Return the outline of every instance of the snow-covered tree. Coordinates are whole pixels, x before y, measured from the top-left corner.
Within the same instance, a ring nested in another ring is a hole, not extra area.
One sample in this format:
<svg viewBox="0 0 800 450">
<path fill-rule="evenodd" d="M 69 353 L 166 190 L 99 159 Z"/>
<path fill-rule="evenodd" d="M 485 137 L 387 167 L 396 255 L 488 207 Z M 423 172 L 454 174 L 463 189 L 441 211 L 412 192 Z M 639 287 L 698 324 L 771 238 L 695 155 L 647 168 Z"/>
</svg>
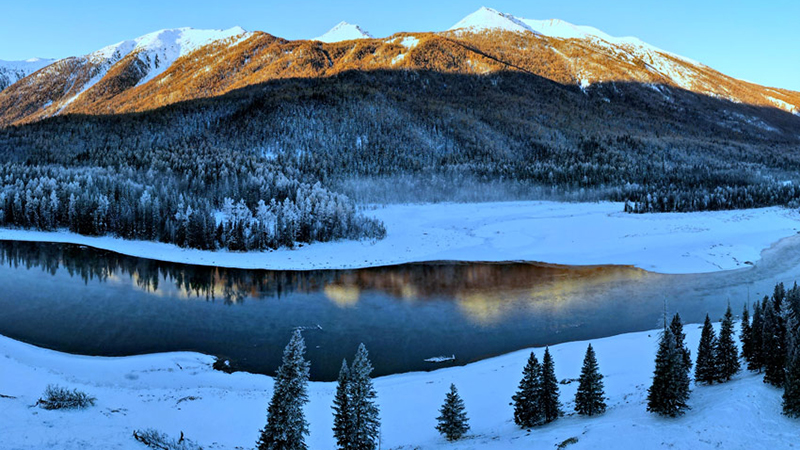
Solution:
<svg viewBox="0 0 800 450">
<path fill-rule="evenodd" d="M 603 376 L 600 372 L 595 353 L 590 343 L 587 349 L 583 363 L 579 380 L 579 384 L 575 398 L 575 411 L 581 415 L 592 416 L 604 413 L 606 409 L 604 391 Z"/>
<path fill-rule="evenodd" d="M 351 440 L 352 434 L 352 415 L 350 399 L 350 369 L 348 368 L 347 361 L 343 360 L 338 378 L 336 391 L 333 402 L 334 418 L 333 432 L 339 449 L 348 449 L 352 448 L 352 444 Z"/>
<path fill-rule="evenodd" d="M 437 418 L 438 423 L 436 428 L 447 440 L 452 441 L 460 439 L 469 429 L 468 418 L 465 410 L 465 406 L 454 384 L 451 384 L 450 390 L 446 395 L 444 403 L 439 410 L 440 414 Z"/>
<path fill-rule="evenodd" d="M 664 416 L 675 417 L 682 415 L 688 407 L 689 389 L 690 381 L 688 375 L 688 371 L 683 358 L 683 353 L 677 347 L 675 338 L 670 328 L 665 326 L 659 341 L 659 346 L 656 356 L 653 383 L 649 389 L 647 398 L 648 402 L 647 410 Z"/>
<path fill-rule="evenodd" d="M 523 376 L 519 384 L 518 390 L 512 397 L 514 408 L 514 422 L 519 426 L 523 428 L 528 428 L 542 424 L 544 420 L 540 398 L 540 394 L 542 382 L 542 369 L 534 353 L 532 351 L 523 370 Z"/>
<path fill-rule="evenodd" d="M 767 303 L 762 309 L 763 320 L 762 331 L 762 355 L 764 363 L 764 381 L 774 386 L 779 387 L 783 385 L 786 359 L 785 352 L 785 344 L 784 340 L 785 334 L 782 330 L 783 326 L 781 317 L 773 305 Z"/>
<path fill-rule="evenodd" d="M 739 355 L 738 350 L 734 341 L 734 328 L 733 317 L 730 305 L 728 306 L 722 322 L 718 342 L 716 358 L 717 372 L 717 379 L 722 382 L 727 381 L 740 370 Z"/>
<path fill-rule="evenodd" d="M 548 348 L 546 347 L 542 363 L 542 380 L 540 392 L 540 402 L 542 413 L 545 423 L 552 422 L 562 415 L 561 404 L 559 401 L 559 393 L 558 382 L 555 373 L 554 366 L 554 362 Z"/>
<path fill-rule="evenodd" d="M 697 355 L 697 361 L 695 367 L 695 379 L 697 383 L 703 383 L 710 384 L 719 379 L 718 372 L 717 358 L 718 350 L 718 342 L 712 324 L 707 314 L 705 320 L 702 330 Z"/>
<path fill-rule="evenodd" d="M 742 349 L 741 354 L 745 361 L 749 362 L 752 356 L 752 335 L 749 310 L 747 303 L 743 306 L 742 318 L 740 324 L 740 340 L 742 344 Z"/>
<path fill-rule="evenodd" d="M 300 331 L 296 329 L 284 352 L 282 362 L 275 377 L 273 396 L 268 406 L 267 423 L 261 434 L 257 444 L 258 450 L 303 450 L 307 449 L 304 436 L 308 434 L 308 424 L 305 419 L 303 407 L 308 401 L 307 385 L 309 376 L 310 363 L 304 359 L 306 347 Z"/>
<path fill-rule="evenodd" d="M 748 361 L 748 369 L 755 371 L 762 371 L 764 361 L 763 350 L 763 325 L 762 302 L 757 301 L 753 307 L 753 311 L 752 322 L 750 328 L 750 337 L 749 341 L 750 345 L 750 357 Z"/>
<path fill-rule="evenodd" d="M 368 357 L 367 349 L 362 342 L 359 346 L 349 372 L 350 387 L 349 389 L 350 415 L 352 427 L 352 433 L 348 441 L 351 445 L 350 450 L 373 450 L 377 448 L 380 435 L 380 426 L 379 411 L 375 401 L 377 395 L 370 375 L 373 369 Z"/>
</svg>

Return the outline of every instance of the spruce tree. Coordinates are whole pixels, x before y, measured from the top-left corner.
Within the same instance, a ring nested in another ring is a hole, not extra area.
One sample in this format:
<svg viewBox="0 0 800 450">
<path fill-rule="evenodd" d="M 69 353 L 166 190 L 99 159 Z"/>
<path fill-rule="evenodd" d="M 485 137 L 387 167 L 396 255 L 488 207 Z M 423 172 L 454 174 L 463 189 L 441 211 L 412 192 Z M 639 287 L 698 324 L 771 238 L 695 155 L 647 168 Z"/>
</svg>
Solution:
<svg viewBox="0 0 800 450">
<path fill-rule="evenodd" d="M 752 323 L 750 327 L 750 337 L 749 341 L 750 345 L 750 358 L 748 362 L 748 370 L 761 371 L 763 367 L 763 363 L 764 359 L 763 354 L 763 317 L 762 310 L 763 310 L 761 302 L 755 302 L 753 309 Z"/>
<path fill-rule="evenodd" d="M 771 305 L 766 305 L 763 309 L 762 351 L 764 366 L 764 382 L 780 388 L 783 384 L 786 359 L 784 355 L 784 341 L 782 343 L 781 320 L 779 315 Z"/>
<path fill-rule="evenodd" d="M 554 362 L 548 348 L 546 348 L 542 363 L 542 380 L 540 394 L 540 402 L 545 423 L 552 422 L 562 415 L 561 404 L 559 401 L 559 392 L 558 383 L 554 369 Z"/>
<path fill-rule="evenodd" d="M 717 380 L 723 382 L 727 381 L 740 370 L 738 350 L 734 341 L 734 328 L 733 317 L 730 305 L 728 305 L 726 312 L 723 318 L 718 342 L 716 358 L 717 372 Z"/>
<path fill-rule="evenodd" d="M 689 396 L 689 379 L 682 353 L 677 347 L 675 338 L 670 328 L 665 327 L 659 341 L 659 346 L 656 356 L 653 382 L 648 391 L 648 403 L 647 410 L 664 416 L 675 417 L 682 415 L 688 407 L 687 403 Z"/>
<path fill-rule="evenodd" d="M 519 384 L 518 390 L 512 397 L 514 408 L 514 422 L 522 428 L 528 428 L 542 424 L 544 421 L 540 399 L 540 394 L 542 382 L 542 370 L 537 358 L 532 351 L 525 367 L 523 370 L 523 376 Z"/>
<path fill-rule="evenodd" d="M 308 425 L 304 416 L 303 407 L 308 401 L 307 387 L 310 363 L 304 360 L 306 347 L 302 336 L 299 330 L 295 331 L 284 351 L 282 362 L 275 377 L 274 391 L 268 407 L 267 423 L 261 434 L 257 444 L 258 450 L 306 450 L 305 437 L 308 433 Z"/>
<path fill-rule="evenodd" d="M 695 382 L 710 384 L 718 379 L 717 364 L 716 360 L 718 344 L 712 324 L 708 315 L 706 315 L 704 325 L 702 329 L 701 336 L 698 348 L 697 359 L 695 367 Z"/>
<path fill-rule="evenodd" d="M 676 313 L 673 318 L 670 324 L 670 328 L 675 338 L 677 348 L 680 352 L 687 372 L 691 369 L 692 365 L 691 353 L 685 343 L 685 334 L 683 331 L 683 325 L 679 313 Z"/>
<path fill-rule="evenodd" d="M 788 416 L 795 418 L 800 417 L 800 325 L 798 321 L 797 311 L 794 311 L 787 321 L 787 359 L 785 375 L 783 401 L 783 412 Z M 790 291 L 790 295 L 797 292 L 795 288 Z"/>
<path fill-rule="evenodd" d="M 599 370 L 599 368 L 594 350 L 590 344 L 587 349 L 584 360 L 579 379 L 579 384 L 575 398 L 575 411 L 581 415 L 592 416 L 604 413 L 606 409 L 604 390 L 603 377 Z"/>
<path fill-rule="evenodd" d="M 379 410 L 375 402 L 377 395 L 370 376 L 373 369 L 368 357 L 368 352 L 362 342 L 358 349 L 349 373 L 350 383 L 350 405 L 352 432 L 349 441 L 351 445 L 350 450 L 373 450 L 377 448 L 380 430 Z"/>
<path fill-rule="evenodd" d="M 740 340 L 742 344 L 742 357 L 749 363 L 752 357 L 752 346 L 750 318 L 748 305 L 746 303 L 743 308 L 740 334 Z"/>
<path fill-rule="evenodd" d="M 350 402 L 350 371 L 347 365 L 347 361 L 343 360 L 342 366 L 340 370 L 337 382 L 337 386 L 332 408 L 334 411 L 334 421 L 333 432 L 339 449 L 347 450 L 353 447 L 350 439 L 352 434 L 352 422 Z"/>
<path fill-rule="evenodd" d="M 460 439 L 469 429 L 468 419 L 463 401 L 459 395 L 455 385 L 451 383 L 450 390 L 446 395 L 444 403 L 440 409 L 440 414 L 437 418 L 438 423 L 436 428 L 447 440 L 452 441 Z"/>
</svg>

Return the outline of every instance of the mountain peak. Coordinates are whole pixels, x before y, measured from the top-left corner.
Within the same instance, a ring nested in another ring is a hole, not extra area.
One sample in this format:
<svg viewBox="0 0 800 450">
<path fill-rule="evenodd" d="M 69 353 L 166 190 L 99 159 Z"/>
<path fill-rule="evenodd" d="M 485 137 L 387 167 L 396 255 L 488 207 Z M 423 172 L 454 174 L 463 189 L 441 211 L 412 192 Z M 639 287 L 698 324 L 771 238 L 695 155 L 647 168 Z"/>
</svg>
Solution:
<svg viewBox="0 0 800 450">
<path fill-rule="evenodd" d="M 358 39 L 368 39 L 373 38 L 373 36 L 356 24 L 353 24 L 343 21 L 321 36 L 314 38 L 313 40 L 329 43 Z"/>
<path fill-rule="evenodd" d="M 473 13 L 467 16 L 450 28 L 449 30 L 468 29 L 474 31 L 497 29 L 506 31 L 523 32 L 537 32 L 519 18 L 484 6 Z"/>
</svg>

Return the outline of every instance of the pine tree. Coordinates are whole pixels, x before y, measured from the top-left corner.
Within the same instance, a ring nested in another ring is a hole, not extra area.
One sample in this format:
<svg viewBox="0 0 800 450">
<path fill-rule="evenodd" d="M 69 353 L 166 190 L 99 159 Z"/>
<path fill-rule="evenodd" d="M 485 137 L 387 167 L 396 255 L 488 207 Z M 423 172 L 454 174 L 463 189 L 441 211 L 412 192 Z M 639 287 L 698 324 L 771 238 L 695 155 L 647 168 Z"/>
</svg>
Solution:
<svg viewBox="0 0 800 450">
<path fill-rule="evenodd" d="M 260 450 L 303 450 L 307 449 L 304 439 L 308 432 L 308 424 L 305 420 L 303 407 L 308 401 L 307 387 L 310 363 L 304 360 L 306 347 L 300 331 L 296 330 L 284 351 L 282 363 L 276 374 L 273 395 L 268 407 L 267 423 L 256 446 Z"/>
<path fill-rule="evenodd" d="M 746 303 L 743 308 L 740 334 L 740 340 L 742 344 L 742 357 L 749 363 L 752 357 L 752 346 L 750 318 L 748 306 Z"/>
<path fill-rule="evenodd" d="M 733 317 L 730 305 L 728 305 L 727 309 L 722 321 L 715 360 L 717 368 L 717 380 L 723 382 L 727 381 L 740 370 L 738 350 L 734 341 L 734 328 Z"/>
<path fill-rule="evenodd" d="M 540 394 L 542 382 L 542 369 L 534 353 L 532 351 L 523 372 L 523 377 L 519 384 L 518 390 L 512 397 L 514 408 L 514 422 L 522 428 L 529 428 L 544 423 L 542 408 L 540 402 Z"/>
<path fill-rule="evenodd" d="M 595 353 L 590 343 L 587 349 L 584 360 L 579 379 L 579 384 L 575 398 L 575 411 L 581 415 L 591 416 L 604 413 L 606 409 L 604 390 L 603 377 L 599 370 Z"/>
<path fill-rule="evenodd" d="M 695 379 L 697 383 L 703 383 L 710 384 L 718 379 L 717 364 L 716 357 L 718 353 L 718 344 L 712 324 L 708 315 L 706 315 L 704 325 L 702 329 L 701 336 L 698 348 L 697 359 L 695 367 Z"/>
<path fill-rule="evenodd" d="M 552 422 L 562 415 L 561 404 L 559 401 L 559 393 L 558 382 L 555 373 L 554 366 L 554 362 L 548 347 L 546 347 L 542 363 L 542 381 L 540 393 L 540 402 L 545 423 Z"/>
<path fill-rule="evenodd" d="M 780 318 L 775 309 L 767 304 L 763 309 L 762 353 L 764 362 L 764 382 L 779 387 L 783 385 L 786 359 L 784 355 L 784 343 L 782 342 Z"/>
<path fill-rule="evenodd" d="M 447 440 L 452 441 L 460 439 L 469 429 L 468 420 L 463 400 L 461 399 L 454 384 L 451 384 L 450 390 L 446 395 L 444 403 L 440 409 L 440 414 L 437 418 L 438 423 L 436 428 Z"/>
<path fill-rule="evenodd" d="M 675 338 L 670 328 L 665 327 L 660 339 L 655 361 L 656 365 L 654 372 L 653 383 L 648 391 L 648 405 L 647 410 L 664 416 L 675 417 L 682 415 L 688 407 L 687 403 L 689 396 L 689 386 L 690 382 L 683 357 L 683 353 L 677 347 Z"/>
<path fill-rule="evenodd" d="M 673 318 L 670 324 L 670 328 L 676 340 L 676 345 L 682 356 L 682 359 L 685 365 L 685 369 L 688 373 L 692 366 L 691 352 L 687 347 L 685 343 L 685 334 L 683 331 L 683 325 L 679 313 L 676 313 Z"/>
<path fill-rule="evenodd" d="M 374 388 L 370 375 L 373 369 L 368 357 L 368 352 L 362 342 L 357 351 L 349 373 L 350 381 L 350 404 L 352 431 L 349 441 L 351 445 L 350 450 L 374 450 L 378 444 L 380 429 L 379 411 L 375 401 L 377 394 Z"/>
<path fill-rule="evenodd" d="M 352 434 L 352 421 L 350 403 L 350 371 L 347 365 L 347 361 L 343 360 L 342 366 L 340 370 L 332 409 L 334 410 L 334 421 L 333 432 L 339 449 L 350 449 L 351 445 L 350 438 Z"/>
<path fill-rule="evenodd" d="M 783 402 L 783 412 L 788 416 L 795 418 L 800 417 L 800 326 L 798 319 L 797 311 L 794 311 L 787 321 L 787 348 L 788 352 L 785 375 Z M 790 293 L 797 293 L 794 288 Z"/>
<path fill-rule="evenodd" d="M 761 371 L 763 367 L 764 356 L 763 355 L 763 310 L 761 302 L 755 302 L 753 309 L 753 314 L 752 323 L 750 327 L 750 359 L 748 362 L 748 370 Z"/>
</svg>

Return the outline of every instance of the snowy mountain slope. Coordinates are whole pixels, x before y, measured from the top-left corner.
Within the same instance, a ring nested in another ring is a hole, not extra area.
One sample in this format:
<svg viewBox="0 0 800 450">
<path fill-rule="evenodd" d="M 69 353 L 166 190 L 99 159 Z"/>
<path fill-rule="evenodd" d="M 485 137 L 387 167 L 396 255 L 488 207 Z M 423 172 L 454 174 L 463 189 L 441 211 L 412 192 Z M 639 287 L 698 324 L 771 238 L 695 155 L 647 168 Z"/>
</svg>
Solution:
<svg viewBox="0 0 800 450">
<path fill-rule="evenodd" d="M 11 103 L 22 105 L 23 115 L 41 118 L 59 114 L 70 109 L 74 103 L 97 85 L 102 85 L 100 98 L 104 99 L 123 90 L 146 83 L 161 74 L 178 59 L 208 44 L 236 37 L 244 38 L 250 35 L 240 27 L 234 27 L 227 30 L 198 30 L 190 28 L 182 28 L 161 30 L 104 47 L 87 55 L 59 60 L 15 84 L 5 94 L 11 96 Z M 113 73 L 116 77 L 109 80 L 108 73 Z"/>
<path fill-rule="evenodd" d="M 345 41 L 357 39 L 368 39 L 374 37 L 357 25 L 342 21 L 324 34 L 311 40 L 314 40 L 329 43 Z"/>
<path fill-rule="evenodd" d="M 54 59 L 33 58 L 23 61 L 6 61 L 0 60 L 0 91 L 1 91 L 23 78 L 53 63 Z"/>
</svg>

